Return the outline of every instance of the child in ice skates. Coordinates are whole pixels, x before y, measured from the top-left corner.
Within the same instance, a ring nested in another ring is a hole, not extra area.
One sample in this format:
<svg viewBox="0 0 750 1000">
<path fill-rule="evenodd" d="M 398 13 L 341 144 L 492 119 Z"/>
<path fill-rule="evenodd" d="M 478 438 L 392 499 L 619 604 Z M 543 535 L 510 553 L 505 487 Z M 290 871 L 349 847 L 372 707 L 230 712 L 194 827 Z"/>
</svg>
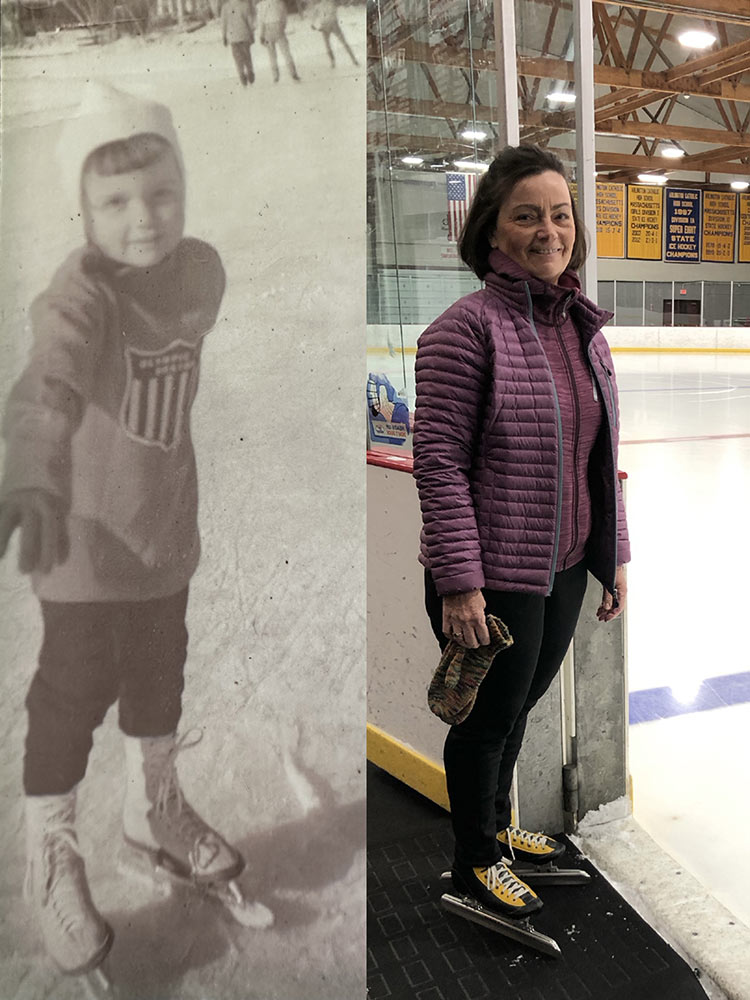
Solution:
<svg viewBox="0 0 750 1000">
<path fill-rule="evenodd" d="M 162 105 L 127 95 L 100 84 L 90 84 L 78 115 L 65 124 L 59 149 L 63 180 L 80 203 L 87 244 L 69 256 L 30 309 L 34 340 L 29 363 L 10 394 L 4 425 L 7 451 L 0 501 L 0 556 L 16 526 L 20 532 L 19 568 L 30 575 L 43 612 L 44 636 L 37 670 L 27 695 L 28 727 L 24 765 L 28 860 L 27 883 L 48 951 L 63 971 L 76 974 L 98 966 L 112 944 L 112 931 L 93 903 L 75 833 L 76 789 L 85 772 L 94 730 L 117 700 L 127 771 L 123 819 L 125 841 L 142 857 L 159 861 L 199 885 L 227 885 L 244 868 L 242 856 L 194 812 L 183 796 L 174 771 L 187 639 L 185 616 L 189 581 L 199 562 L 196 467 L 188 420 L 196 392 L 202 339 L 215 323 L 226 281 L 220 258 L 209 244 L 184 236 L 185 179 L 181 154 L 169 111 Z"/>
</svg>

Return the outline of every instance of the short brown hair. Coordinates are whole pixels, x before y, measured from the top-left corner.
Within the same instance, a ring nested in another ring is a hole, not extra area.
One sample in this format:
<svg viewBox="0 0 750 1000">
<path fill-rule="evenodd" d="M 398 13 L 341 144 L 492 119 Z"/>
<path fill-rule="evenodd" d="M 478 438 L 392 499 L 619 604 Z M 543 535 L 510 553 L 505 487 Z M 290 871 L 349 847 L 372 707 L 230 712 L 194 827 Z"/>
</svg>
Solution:
<svg viewBox="0 0 750 1000">
<path fill-rule="evenodd" d="M 124 173 L 128 173 L 147 167 L 161 159 L 169 151 L 174 152 L 172 145 L 161 135 L 149 132 L 137 134 L 123 139 L 112 141 L 94 149 L 88 156 L 83 165 L 81 176 L 85 175 L 92 170 L 101 176 L 111 176 Z"/>
<path fill-rule="evenodd" d="M 459 237 L 458 247 L 462 260 L 482 280 L 489 270 L 490 238 L 495 229 L 498 212 L 510 195 L 516 184 L 527 177 L 551 170 L 557 172 L 569 183 L 563 163 L 557 155 L 532 144 L 522 144 L 516 147 L 507 146 L 496 155 L 477 187 L 469 212 Z M 575 238 L 569 266 L 576 270 L 582 266 L 588 253 L 585 231 L 571 192 L 572 213 L 575 226 Z"/>
</svg>

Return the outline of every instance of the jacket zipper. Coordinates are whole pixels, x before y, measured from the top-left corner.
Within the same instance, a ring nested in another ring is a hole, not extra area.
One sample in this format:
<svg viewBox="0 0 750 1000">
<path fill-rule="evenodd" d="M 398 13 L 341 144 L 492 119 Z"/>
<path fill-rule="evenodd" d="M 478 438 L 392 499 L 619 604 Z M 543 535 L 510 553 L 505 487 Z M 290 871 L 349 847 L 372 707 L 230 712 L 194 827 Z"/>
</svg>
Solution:
<svg viewBox="0 0 750 1000">
<path fill-rule="evenodd" d="M 618 425 L 618 420 L 617 411 L 615 403 L 614 391 L 611 380 L 613 375 L 612 371 L 600 360 L 600 364 L 606 374 L 606 382 L 609 392 L 610 404 L 610 408 L 614 425 L 617 429 Z"/>
<path fill-rule="evenodd" d="M 578 541 L 578 519 L 577 515 L 578 501 L 578 455 L 580 432 L 580 404 L 572 365 L 566 349 L 561 330 L 555 322 L 555 330 L 560 346 L 561 353 L 570 385 L 574 419 L 573 466 L 572 489 L 572 508 L 573 512 L 571 542 L 571 547 L 563 560 L 563 566 L 570 553 L 574 551 Z M 567 314 L 565 306 L 562 311 L 562 320 L 565 321 Z"/>
<path fill-rule="evenodd" d="M 562 511 L 562 485 L 563 479 L 562 456 L 562 425 L 560 405 L 556 387 L 549 363 L 547 360 L 533 316 L 533 302 L 528 284 L 524 282 L 528 306 L 530 324 L 544 357 L 553 391 L 556 414 L 558 454 L 558 468 L 555 533 L 553 553 L 551 564 L 550 577 L 548 596 L 552 591 L 554 583 L 559 546 Z"/>
</svg>

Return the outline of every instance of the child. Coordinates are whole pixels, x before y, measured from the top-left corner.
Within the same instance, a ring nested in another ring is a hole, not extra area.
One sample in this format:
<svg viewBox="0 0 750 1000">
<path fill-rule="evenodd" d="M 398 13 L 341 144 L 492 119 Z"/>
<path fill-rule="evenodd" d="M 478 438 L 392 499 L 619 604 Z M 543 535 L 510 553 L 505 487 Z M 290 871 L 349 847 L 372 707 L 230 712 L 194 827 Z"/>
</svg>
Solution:
<svg viewBox="0 0 750 1000">
<path fill-rule="evenodd" d="M 27 695 L 28 727 L 24 765 L 29 889 L 47 949 L 63 971 L 76 974 L 98 966 L 112 945 L 112 931 L 92 901 L 74 827 L 76 788 L 85 773 L 93 732 L 116 700 L 124 739 L 127 779 L 124 807 L 124 840 L 144 858 L 161 860 L 197 883 L 228 882 L 243 869 L 243 858 L 194 812 L 181 793 L 174 768 L 187 638 L 185 618 L 189 581 L 199 561 L 196 470 L 188 416 L 196 393 L 202 338 L 214 326 L 225 285 L 224 269 L 213 247 L 184 235 L 185 184 L 182 157 L 168 109 L 92 82 L 77 117 L 65 124 L 59 148 L 63 179 L 80 204 L 87 244 L 70 255 L 30 308 L 34 342 L 27 367 L 10 394 L 4 426 L 7 447 L 4 479 L 0 488 L 0 556 L 16 526 L 20 531 L 19 569 L 30 574 L 42 611 L 44 633 L 38 668 Z"/>
<path fill-rule="evenodd" d="M 354 65 L 359 65 L 358 61 L 344 35 L 337 16 L 337 9 L 335 0 L 320 0 L 312 10 L 311 27 L 321 32 L 329 59 L 332 67 L 335 67 L 335 58 L 330 41 L 332 33 L 341 42 Z"/>
<path fill-rule="evenodd" d="M 286 33 L 287 11 L 284 0 L 259 0 L 256 6 L 256 15 L 260 42 L 267 47 L 271 64 L 274 83 L 279 81 L 279 70 L 276 48 L 277 44 L 281 51 L 291 78 L 296 81 L 300 80 L 290 48 Z"/>
</svg>

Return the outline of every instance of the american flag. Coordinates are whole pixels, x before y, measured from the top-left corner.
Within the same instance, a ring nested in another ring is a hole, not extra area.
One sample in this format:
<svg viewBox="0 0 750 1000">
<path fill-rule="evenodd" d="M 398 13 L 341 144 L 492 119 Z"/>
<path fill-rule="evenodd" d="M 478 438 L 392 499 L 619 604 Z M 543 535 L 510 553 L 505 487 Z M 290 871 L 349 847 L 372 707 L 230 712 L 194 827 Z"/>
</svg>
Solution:
<svg viewBox="0 0 750 1000">
<path fill-rule="evenodd" d="M 475 192 L 478 178 L 476 174 L 470 173 L 445 173 L 447 189 L 449 231 L 448 236 L 449 241 L 456 242 L 467 215 L 472 198 Z"/>
</svg>

